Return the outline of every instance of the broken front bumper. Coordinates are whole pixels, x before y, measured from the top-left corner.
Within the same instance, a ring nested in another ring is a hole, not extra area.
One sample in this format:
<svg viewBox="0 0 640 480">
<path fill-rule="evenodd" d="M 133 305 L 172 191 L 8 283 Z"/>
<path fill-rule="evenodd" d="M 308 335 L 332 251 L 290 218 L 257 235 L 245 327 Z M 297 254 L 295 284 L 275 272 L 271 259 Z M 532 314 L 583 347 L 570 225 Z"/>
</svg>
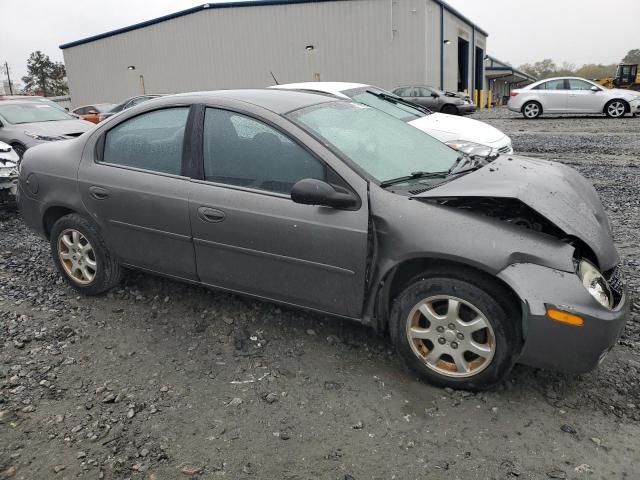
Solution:
<svg viewBox="0 0 640 480">
<path fill-rule="evenodd" d="M 622 287 L 621 296 L 614 308 L 610 310 L 599 304 L 585 289 L 577 275 L 532 264 L 517 264 L 504 269 L 498 276 L 515 290 L 523 303 L 523 329 L 524 345 L 518 362 L 532 366 L 572 373 L 583 373 L 594 369 L 614 345 L 622 332 L 629 315 L 629 299 L 626 287 Z M 548 307 L 565 311 L 581 317 L 584 321 L 583 326 L 575 326 L 552 320 L 546 314 Z"/>
</svg>

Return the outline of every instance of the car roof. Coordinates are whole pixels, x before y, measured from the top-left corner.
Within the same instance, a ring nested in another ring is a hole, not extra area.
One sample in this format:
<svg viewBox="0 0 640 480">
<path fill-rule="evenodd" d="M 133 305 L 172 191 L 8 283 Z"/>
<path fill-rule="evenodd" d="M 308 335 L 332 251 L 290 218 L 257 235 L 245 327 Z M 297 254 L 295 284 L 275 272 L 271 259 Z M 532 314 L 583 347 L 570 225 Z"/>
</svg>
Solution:
<svg viewBox="0 0 640 480">
<path fill-rule="evenodd" d="M 560 77 L 552 77 L 539 80 L 527 86 L 536 85 L 549 81 L 558 80 L 567 80 L 571 79 L 580 80 L 586 81 L 590 83 L 596 83 L 593 81 L 583 77 L 569 76 L 564 76 Z"/>
<path fill-rule="evenodd" d="M 167 96 L 157 99 L 151 100 L 148 102 L 168 103 L 177 98 L 189 98 L 190 101 L 205 101 L 208 99 L 228 99 L 252 104 L 269 110 L 278 114 L 282 114 L 302 108 L 323 103 L 335 102 L 340 100 L 333 97 L 306 91 L 302 91 L 281 89 L 266 89 L 246 89 L 193 92 Z"/>
<path fill-rule="evenodd" d="M 347 82 L 298 82 L 300 83 L 294 83 L 270 86 L 269 88 L 275 89 L 284 89 L 295 90 L 318 91 L 340 96 L 344 97 L 341 92 L 353 89 L 371 87 L 371 85 Z"/>
</svg>

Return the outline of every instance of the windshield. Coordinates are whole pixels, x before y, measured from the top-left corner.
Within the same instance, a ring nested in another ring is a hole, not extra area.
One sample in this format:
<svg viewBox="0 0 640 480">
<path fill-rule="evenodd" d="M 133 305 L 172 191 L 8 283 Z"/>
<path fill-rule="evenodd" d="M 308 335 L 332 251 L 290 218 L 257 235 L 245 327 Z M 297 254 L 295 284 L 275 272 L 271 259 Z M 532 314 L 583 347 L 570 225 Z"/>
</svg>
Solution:
<svg viewBox="0 0 640 480">
<path fill-rule="evenodd" d="M 447 171 L 456 161 L 459 154 L 439 141 L 414 127 L 378 110 L 365 105 L 347 102 L 331 102 L 302 109 L 288 115 L 294 120 L 312 131 L 354 162 L 372 177 L 381 182 L 412 174 L 414 172 L 438 172 Z"/>
<path fill-rule="evenodd" d="M 382 111 L 404 121 L 411 121 L 425 116 L 425 113 L 418 109 L 408 105 L 399 97 L 389 92 L 371 87 L 366 88 L 341 92 L 355 101 L 364 104 Z M 397 99 L 396 103 L 393 99 Z"/>
<path fill-rule="evenodd" d="M 0 105 L 0 115 L 8 122 L 14 124 L 32 123 L 54 121 L 75 119 L 63 110 L 43 102 L 35 102 L 29 101 L 22 103 L 15 103 Z"/>
</svg>

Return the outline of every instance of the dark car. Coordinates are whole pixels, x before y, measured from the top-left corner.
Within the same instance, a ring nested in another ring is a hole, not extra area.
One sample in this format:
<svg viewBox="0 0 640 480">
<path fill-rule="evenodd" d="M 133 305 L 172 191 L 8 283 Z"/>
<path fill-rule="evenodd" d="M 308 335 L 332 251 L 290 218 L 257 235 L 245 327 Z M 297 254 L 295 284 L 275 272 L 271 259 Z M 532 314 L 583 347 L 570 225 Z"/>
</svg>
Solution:
<svg viewBox="0 0 640 480">
<path fill-rule="evenodd" d="M 98 123 L 122 111 L 137 105 L 151 99 L 156 98 L 163 96 L 163 94 L 147 94 L 131 97 L 105 111 L 98 111 L 98 121 L 95 123 Z"/>
<path fill-rule="evenodd" d="M 36 147 L 26 153 L 19 179 L 18 201 L 25 222 L 50 240 L 53 260 L 66 281 L 79 291 L 92 296 L 116 286 L 127 267 L 363 322 L 381 332 L 388 331 L 401 357 L 420 375 L 436 384 L 460 388 L 483 388 L 497 383 L 516 362 L 573 372 L 585 372 L 595 367 L 615 343 L 629 313 L 629 300 L 618 269 L 619 260 L 606 214 L 592 185 L 574 170 L 561 164 L 509 155 L 483 160 L 464 156 L 417 129 L 377 109 L 329 96 L 296 91 L 263 89 L 177 95 L 149 101 L 99 125 L 76 140 Z"/>
<path fill-rule="evenodd" d="M 428 86 L 406 86 L 393 89 L 393 93 L 403 98 L 403 99 L 438 112 L 455 115 L 466 115 L 477 111 L 476 105 L 455 93 L 447 92 Z"/>
<path fill-rule="evenodd" d="M 109 104 L 101 103 L 75 108 L 72 113 L 79 116 L 83 120 L 85 120 L 95 124 L 99 123 L 101 121 L 100 114 L 103 114 L 113 109 L 115 104 Z"/>
</svg>

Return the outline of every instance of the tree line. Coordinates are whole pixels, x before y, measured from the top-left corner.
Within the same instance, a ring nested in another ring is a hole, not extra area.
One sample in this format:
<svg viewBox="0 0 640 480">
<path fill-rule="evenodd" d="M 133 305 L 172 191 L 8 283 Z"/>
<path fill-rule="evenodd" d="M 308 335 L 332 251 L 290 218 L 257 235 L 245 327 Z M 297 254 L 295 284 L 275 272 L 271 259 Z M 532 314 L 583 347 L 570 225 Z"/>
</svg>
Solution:
<svg viewBox="0 0 640 480">
<path fill-rule="evenodd" d="M 562 76 L 575 76 L 590 79 L 601 79 L 611 77 L 615 75 L 617 64 L 585 64 L 579 67 L 568 62 L 564 62 L 558 66 L 552 59 L 546 59 L 533 63 L 527 63 L 518 67 L 518 69 L 535 77 L 540 80 L 541 79 Z M 640 64 L 640 49 L 631 49 L 620 63 Z"/>
</svg>

